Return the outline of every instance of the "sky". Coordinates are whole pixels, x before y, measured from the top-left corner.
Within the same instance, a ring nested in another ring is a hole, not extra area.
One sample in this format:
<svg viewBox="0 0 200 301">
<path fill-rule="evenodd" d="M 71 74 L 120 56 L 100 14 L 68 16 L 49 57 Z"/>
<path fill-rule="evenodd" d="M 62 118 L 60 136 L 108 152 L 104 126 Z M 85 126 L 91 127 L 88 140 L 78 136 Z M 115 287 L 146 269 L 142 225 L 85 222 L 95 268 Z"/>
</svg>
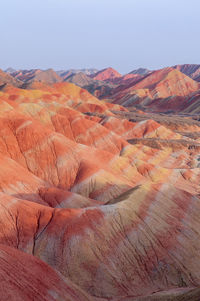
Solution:
<svg viewBox="0 0 200 301">
<path fill-rule="evenodd" d="M 122 73 L 126 73 L 140 67 L 145 67 L 153 70 L 176 64 L 191 63 L 200 64 L 200 0 L 1 0 L 0 34 L 0 68 L 4 69 L 10 67 L 17 69 L 23 69 L 40 68 L 45 69 L 52 68 L 59 70 L 74 68 L 93 68 L 102 69 L 108 67 L 112 67 Z"/>
</svg>

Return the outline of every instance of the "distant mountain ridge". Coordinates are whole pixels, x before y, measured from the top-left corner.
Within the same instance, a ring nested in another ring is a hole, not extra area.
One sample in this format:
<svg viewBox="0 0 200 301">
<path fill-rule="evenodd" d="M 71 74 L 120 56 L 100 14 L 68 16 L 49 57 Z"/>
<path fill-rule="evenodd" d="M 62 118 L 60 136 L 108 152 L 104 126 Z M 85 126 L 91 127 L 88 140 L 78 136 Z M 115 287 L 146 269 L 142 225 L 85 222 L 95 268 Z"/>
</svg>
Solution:
<svg viewBox="0 0 200 301">
<path fill-rule="evenodd" d="M 0 68 L 0 86 L 9 85 L 7 84 L 12 85 L 15 87 L 19 87 L 22 83 L 21 81 L 17 79 L 10 75 L 10 73 L 7 73 L 3 71 Z"/>
<path fill-rule="evenodd" d="M 137 69 L 132 71 L 128 74 L 135 74 L 142 75 L 146 75 L 152 72 L 152 71 L 149 70 L 145 68 L 139 68 Z"/>
<path fill-rule="evenodd" d="M 17 71 L 17 70 L 11 67 L 8 68 L 3 71 L 7 73 L 12 73 Z"/>
<path fill-rule="evenodd" d="M 180 71 L 193 79 L 197 81 L 200 81 L 200 64 L 185 64 L 181 65 L 176 65 L 172 67 Z"/>
<path fill-rule="evenodd" d="M 107 81 L 106 80 L 108 81 L 111 80 L 115 78 L 118 78 L 122 76 L 119 72 L 114 69 L 110 67 L 99 71 L 96 73 L 90 76 L 94 79 L 97 80 Z"/>
<path fill-rule="evenodd" d="M 62 81 L 61 77 L 52 69 L 43 70 L 37 69 L 33 69 L 29 70 L 21 70 L 11 73 L 12 76 L 24 82 L 30 82 L 37 81 L 46 83 L 51 84 Z"/>
<path fill-rule="evenodd" d="M 195 95 L 192 99 L 192 102 L 195 98 L 196 105 L 190 106 L 191 110 L 197 112 L 197 103 L 199 95 L 200 85 L 199 87 L 200 77 L 200 65 L 196 64 L 184 64 L 182 65 L 176 65 L 172 67 L 168 67 L 153 71 L 146 68 L 139 68 L 132 71 L 127 74 L 123 75 L 116 70 L 110 67 L 99 70 L 94 68 L 74 69 L 55 71 L 52 69 L 43 70 L 39 69 L 21 70 L 16 71 L 9 67 L 6 72 L 1 73 L 1 85 L 3 90 L 5 85 L 11 85 L 15 87 L 20 87 L 24 89 L 42 89 L 42 87 L 56 83 L 63 82 L 67 82 L 72 83 L 84 89 L 85 89 L 99 99 L 109 99 L 109 101 L 127 106 L 138 105 L 142 107 L 151 105 L 155 110 L 155 99 L 158 108 L 166 110 L 167 106 L 160 105 L 156 101 L 163 99 L 178 97 L 174 108 L 178 109 L 178 103 L 181 108 L 186 107 L 181 105 L 181 100 L 183 103 L 189 101 L 190 97 L 189 95 L 195 93 Z M 173 110 L 173 104 L 169 103 L 170 110 Z M 153 99 L 154 101 L 153 107 L 151 103 Z"/>
<path fill-rule="evenodd" d="M 130 84 L 127 88 L 122 86 L 117 88 L 115 92 L 110 97 L 113 101 L 115 103 L 129 107 L 132 106 L 137 105 L 141 107 L 152 107 L 156 108 L 155 101 L 157 99 L 157 106 L 165 100 L 165 99 L 177 97 L 181 97 L 183 102 L 192 93 L 198 92 L 200 88 L 200 84 L 196 81 L 192 79 L 178 70 L 170 67 L 157 70 L 145 76 L 140 78 L 136 83 Z M 169 107 L 173 110 L 173 104 Z M 167 106 L 162 107 L 166 110 Z"/>
<path fill-rule="evenodd" d="M 90 75 L 94 74 L 98 72 L 98 69 L 92 68 L 88 68 L 90 69 L 84 68 L 86 69 L 74 69 L 64 70 L 56 71 L 56 72 L 59 76 L 65 80 L 67 77 L 73 74 L 82 73 L 89 76 Z"/>
<path fill-rule="evenodd" d="M 87 90 L 91 93 L 95 95 L 97 97 L 101 97 L 110 93 L 115 86 L 114 84 L 108 83 L 104 81 L 96 80 L 95 80 L 92 78 L 81 72 L 73 74 L 72 74 L 65 78 L 64 81 L 67 82 L 73 83 L 80 87 L 81 87 Z"/>
</svg>

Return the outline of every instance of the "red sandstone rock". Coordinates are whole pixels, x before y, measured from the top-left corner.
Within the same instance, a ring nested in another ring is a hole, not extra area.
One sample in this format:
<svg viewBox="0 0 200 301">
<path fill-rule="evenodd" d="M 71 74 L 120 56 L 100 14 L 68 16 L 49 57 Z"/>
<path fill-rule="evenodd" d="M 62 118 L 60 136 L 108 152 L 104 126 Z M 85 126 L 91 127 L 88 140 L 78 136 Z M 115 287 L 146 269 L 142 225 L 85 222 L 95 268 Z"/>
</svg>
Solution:
<svg viewBox="0 0 200 301">
<path fill-rule="evenodd" d="M 158 99 L 167 98 L 173 96 L 180 96 L 184 97 L 195 91 L 200 89 L 199 83 L 193 80 L 179 71 L 172 68 L 165 68 L 160 70 L 151 73 L 140 80 L 135 84 L 131 85 L 125 89 L 122 87 L 121 91 L 117 90 L 115 94 L 111 96 L 115 103 L 122 104 L 126 106 L 130 106 L 134 104 L 149 105 L 151 104 L 151 100 Z"/>
<path fill-rule="evenodd" d="M 43 301 L 53 301 L 57 300 L 64 301 L 78 301 L 80 300 L 87 301 L 94 300 L 69 280 L 65 278 L 46 264 L 40 260 L 31 255 L 26 254 L 15 249 L 0 244 L 0 295 L 1 301 L 28 301 L 32 300 Z"/>
<path fill-rule="evenodd" d="M 111 82 L 114 78 L 121 77 L 121 74 L 117 72 L 117 71 L 112 68 L 108 68 L 101 70 L 96 73 L 92 75 L 91 74 L 91 78 L 102 81 L 106 81 L 107 79 L 107 81 L 111 80 Z"/>
<path fill-rule="evenodd" d="M 199 244 L 199 219 L 198 215 L 200 203 L 198 196 L 200 192 L 199 154 L 198 141 L 183 135 L 192 130 L 198 131 L 198 125 L 170 124 L 155 121 L 146 113 L 135 110 L 135 115 L 143 115 L 143 121 L 132 121 L 126 117 L 130 112 L 118 105 L 101 101 L 83 89 L 68 83 L 58 83 L 51 86 L 42 83 L 34 83 L 31 89 L 22 89 L 6 86 L 0 93 L 0 230 L 0 243 L 4 245 L 0 249 L 0 277 L 7 277 L 5 289 L 0 286 L 0 292 L 6 301 L 10 295 L 10 300 L 28 300 L 29 294 L 33 294 L 35 300 L 113 300 L 127 300 L 141 296 L 149 296 L 158 291 L 170 291 L 179 287 L 200 287 Z M 146 78 L 142 80 L 144 85 L 139 88 L 141 92 L 148 85 L 148 95 L 152 96 L 156 89 L 166 94 L 165 79 L 171 84 L 175 81 L 171 70 L 154 73 L 156 86 L 152 88 Z M 183 93 L 186 93 L 187 83 L 181 74 L 181 84 L 185 85 Z M 194 86 L 191 81 L 188 90 Z M 20 253 L 17 249 L 29 254 Z M 87 296 L 79 287 L 86 291 Z M 147 139 L 150 144 L 144 144 Z M 8 258 L 3 261 L 2 256 Z M 25 291 L 25 284 L 29 285 Z M 14 262 L 17 262 L 17 271 Z M 9 250 L 6 246 L 14 248 Z"/>
</svg>

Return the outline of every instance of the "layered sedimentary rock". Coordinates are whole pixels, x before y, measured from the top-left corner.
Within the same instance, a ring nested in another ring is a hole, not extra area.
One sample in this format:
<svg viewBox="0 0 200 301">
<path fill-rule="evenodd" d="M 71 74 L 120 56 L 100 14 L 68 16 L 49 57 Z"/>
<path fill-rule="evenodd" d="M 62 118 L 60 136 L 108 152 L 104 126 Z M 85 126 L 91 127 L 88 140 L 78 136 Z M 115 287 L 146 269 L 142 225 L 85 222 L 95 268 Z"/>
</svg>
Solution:
<svg viewBox="0 0 200 301">
<path fill-rule="evenodd" d="M 119 198 L 112 200 L 104 206 L 82 209 L 63 210 L 50 208 L 32 203 L 27 206 L 25 201 L 21 201 L 1 195 L 1 227 L 5 229 L 1 234 L 0 242 L 34 255 L 38 257 L 83 288 L 92 295 L 105 298 L 146 295 L 156 291 L 171 289 L 175 287 L 190 287 L 199 285 L 199 254 L 198 250 L 199 226 L 198 214 L 200 202 L 198 198 L 167 185 L 155 185 L 147 184 L 132 190 Z"/>
<path fill-rule="evenodd" d="M 26 83 L 27 82 L 32 82 L 36 81 L 43 82 L 48 84 L 52 84 L 57 82 L 61 82 L 61 78 L 53 69 L 43 70 L 37 69 L 33 69 L 31 70 L 22 70 L 16 71 L 11 73 L 12 76 L 21 81 Z"/>
<path fill-rule="evenodd" d="M 118 77 L 121 77 L 121 74 L 117 71 L 114 69 L 110 67 L 108 68 L 106 68 L 97 72 L 97 73 L 91 75 L 91 79 L 92 78 L 96 80 L 104 81 L 108 81 Z"/>
<path fill-rule="evenodd" d="M 63 278 L 62 275 L 55 271 L 49 266 L 32 255 L 28 255 L 13 248 L 8 247 L 4 245 L 0 245 L 0 284 L 1 300 L 4 301 L 8 300 L 11 301 L 28 301 L 32 300 L 49 301 L 53 301 L 57 300 L 64 301 L 79 301 L 77 300 L 89 301 L 93 299 L 88 296 L 69 280 Z"/>
<path fill-rule="evenodd" d="M 151 105 L 152 100 L 159 99 L 161 103 L 161 100 L 173 96 L 184 97 L 196 91 L 200 88 L 199 83 L 193 80 L 185 75 L 179 71 L 172 68 L 165 68 L 160 70 L 153 72 L 143 77 L 138 83 L 134 84 L 127 88 L 123 89 L 112 96 L 115 103 L 122 104 L 126 106 L 130 106 L 134 104 L 147 105 Z"/>
<path fill-rule="evenodd" d="M 172 67 L 180 71 L 193 79 L 197 81 L 200 81 L 200 65 L 196 64 L 185 64 L 181 65 L 176 65 Z"/>
<path fill-rule="evenodd" d="M 105 96 L 109 95 L 115 87 L 115 85 L 104 81 L 98 80 L 96 80 L 87 75 L 81 72 L 80 73 L 70 74 L 70 75 L 65 77 L 64 81 L 70 82 L 75 84 L 87 90 L 91 93 L 97 97 L 101 97 L 102 98 Z"/>
<path fill-rule="evenodd" d="M 2 72 L 2 82 L 1 89 L 7 88 L 9 84 L 26 89 L 44 89 L 45 85 L 47 90 L 52 91 L 50 85 L 54 83 L 65 82 L 71 82 L 85 89 L 100 99 L 109 100 L 109 103 L 121 104 L 127 107 L 136 106 L 141 109 L 148 109 L 158 112 L 179 112 L 196 114 L 199 113 L 199 65 L 184 64 L 186 65 L 177 65 L 172 67 L 164 68 L 160 70 L 151 71 L 144 68 L 140 68 L 129 73 L 123 75 L 112 68 L 106 68 L 99 71 L 94 69 L 90 69 L 61 71 L 56 72 L 52 69 L 44 70 L 37 69 L 27 70 L 20 70 L 16 71 L 8 68 L 7 74 Z"/>
<path fill-rule="evenodd" d="M 82 73 L 86 75 L 90 75 L 94 74 L 98 72 L 98 69 L 92 68 L 88 68 L 90 69 L 75 69 L 63 70 L 57 71 L 57 74 L 62 78 L 63 78 L 64 81 L 68 76 L 77 74 L 78 73 Z"/>
<path fill-rule="evenodd" d="M 9 73 L 3 72 L 0 68 L 0 89 L 3 89 L 1 88 L 9 84 L 10 85 L 12 85 L 18 87 L 23 84 L 22 83 L 20 80 L 16 79 L 11 75 Z"/>
<path fill-rule="evenodd" d="M 120 105 L 98 99 L 82 88 L 68 82 L 51 84 L 35 81 L 22 89 L 7 85 L 0 92 L 0 229 L 0 277 L 6 278 L 5 285 L 0 286 L 2 300 L 32 300 L 121 300 L 160 300 L 167 295 L 174 298 L 199 295 L 200 281 L 199 253 L 200 224 L 199 220 L 200 200 L 199 145 L 198 135 L 200 128 L 199 121 L 187 116 L 170 117 L 136 110 L 130 111 Z M 171 86 L 174 78 L 171 70 L 155 73 L 155 87 L 148 87 L 148 93 L 167 93 L 166 79 Z M 190 90 L 196 87 L 192 81 L 188 83 L 183 77 L 176 90 L 186 95 L 186 88 Z M 147 77 L 136 84 L 146 89 Z M 173 85 L 169 90 L 175 92 Z M 162 81 L 157 78 L 162 74 Z"/>
</svg>

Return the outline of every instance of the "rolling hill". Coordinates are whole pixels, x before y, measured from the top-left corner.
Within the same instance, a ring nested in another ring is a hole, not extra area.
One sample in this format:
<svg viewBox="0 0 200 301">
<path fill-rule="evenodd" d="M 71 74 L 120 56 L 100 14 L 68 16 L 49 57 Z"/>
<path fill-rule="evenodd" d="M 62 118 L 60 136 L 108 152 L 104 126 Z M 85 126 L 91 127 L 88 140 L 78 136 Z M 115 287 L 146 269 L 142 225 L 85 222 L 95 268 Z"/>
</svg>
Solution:
<svg viewBox="0 0 200 301">
<path fill-rule="evenodd" d="M 56 301 L 115 301 L 186 300 L 197 301 L 200 297 L 200 164 L 200 148 L 199 83 L 174 68 L 167 68 L 143 74 L 121 75 L 109 68 L 91 76 L 81 73 L 71 74 L 64 80 L 51 69 L 45 71 L 37 70 L 15 71 L 15 77 L 2 72 L 3 80 L 7 79 L 0 92 L 0 278 L 0 293 L 2 301 Z M 106 96 L 101 100 L 94 95 L 98 90 Z"/>
</svg>

